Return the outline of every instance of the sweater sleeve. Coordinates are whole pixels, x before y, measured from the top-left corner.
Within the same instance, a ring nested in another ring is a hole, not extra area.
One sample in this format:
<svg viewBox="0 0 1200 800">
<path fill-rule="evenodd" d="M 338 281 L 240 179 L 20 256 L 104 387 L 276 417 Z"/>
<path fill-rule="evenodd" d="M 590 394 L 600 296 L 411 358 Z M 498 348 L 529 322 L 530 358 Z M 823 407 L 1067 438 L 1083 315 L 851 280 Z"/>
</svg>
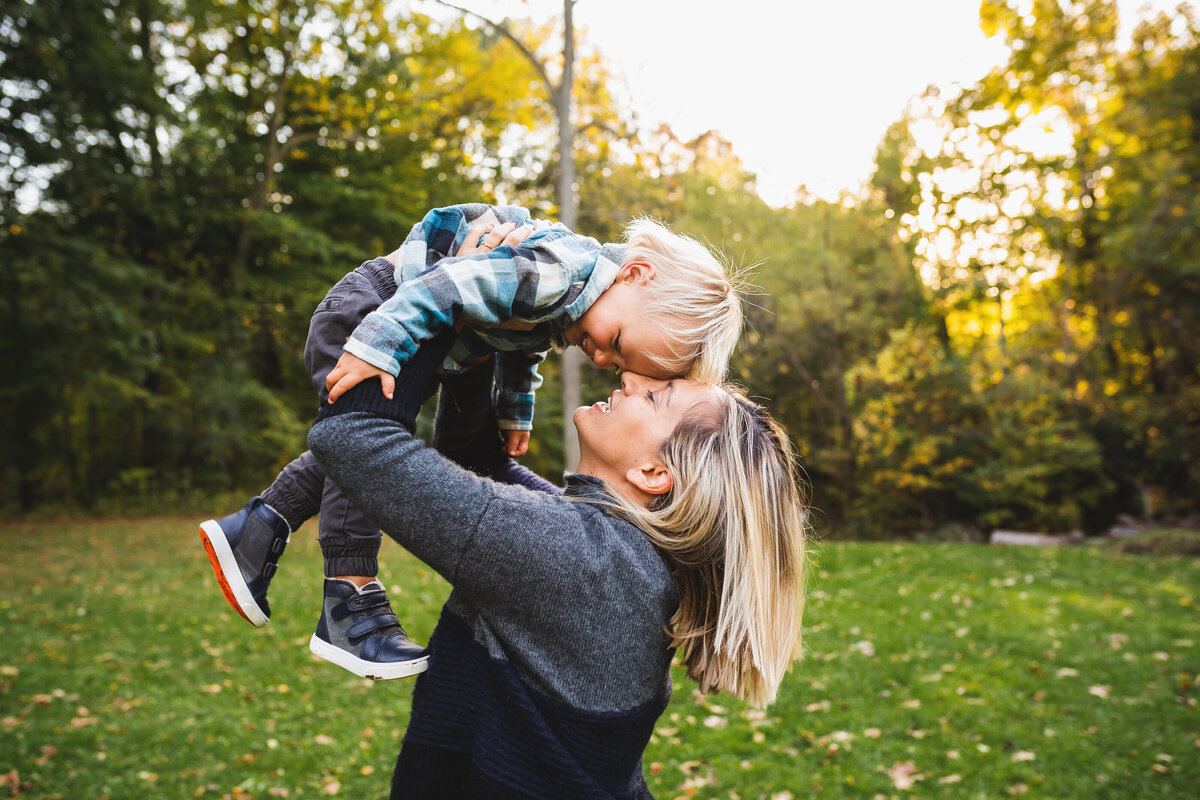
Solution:
<svg viewBox="0 0 1200 800">
<path fill-rule="evenodd" d="M 309 434 L 309 446 L 328 476 L 340 487 L 349 500 L 398 542 L 457 587 L 485 600 L 502 597 L 512 585 L 520 585 L 533 573 L 568 567 L 545 557 L 534 532 L 566 528 L 578 537 L 581 524 L 575 505 L 564 498 L 514 485 L 502 485 L 463 469 L 425 445 L 412 432 L 420 405 L 421 391 L 451 341 L 452 334 L 444 334 L 416 353 L 403 371 L 392 399 L 384 397 L 375 381 L 364 382 L 343 395 L 336 404 L 324 406 Z M 507 553 L 506 570 L 472 569 L 466 585 L 460 585 L 460 566 L 482 526 L 488 528 L 484 540 Z M 504 499 L 499 513 L 488 513 L 497 498 Z"/>
<path fill-rule="evenodd" d="M 509 585 L 521 583 L 547 568 L 534 538 L 535 532 L 578 523 L 578 516 L 567 499 L 517 486 L 503 486 L 459 467 L 418 440 L 397 420 L 364 411 L 349 411 L 319 419 L 309 433 L 309 446 L 326 473 L 343 491 L 347 498 L 394 539 L 458 588 L 484 600 L 503 595 Z M 460 582 L 460 567 L 481 527 L 486 527 L 489 550 L 503 544 L 510 566 L 516 563 L 523 567 L 501 571 L 472 568 L 466 585 Z M 498 496 L 504 496 L 503 512 L 489 513 Z M 350 398 L 349 392 L 337 405 Z"/>
</svg>

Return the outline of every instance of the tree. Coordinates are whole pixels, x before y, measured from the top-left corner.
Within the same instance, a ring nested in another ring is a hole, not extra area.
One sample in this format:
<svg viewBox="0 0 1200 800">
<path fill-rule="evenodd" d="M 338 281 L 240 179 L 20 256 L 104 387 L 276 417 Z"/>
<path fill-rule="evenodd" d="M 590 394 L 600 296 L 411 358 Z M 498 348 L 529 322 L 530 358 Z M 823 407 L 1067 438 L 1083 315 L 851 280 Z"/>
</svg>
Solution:
<svg viewBox="0 0 1200 800">
<path fill-rule="evenodd" d="M 0 352 L 26 367 L 23 378 L 0 389 L 6 427 L 0 503 L 92 504 L 144 491 L 162 500 L 176 493 L 224 491 L 232 486 L 259 485 L 301 446 L 313 403 L 300 358 L 310 312 L 330 284 L 369 254 L 390 251 L 429 207 L 485 194 L 474 169 L 479 152 L 494 149 L 510 122 L 527 119 L 527 105 L 503 84 L 528 68 L 510 52 L 478 47 L 479 34 L 460 25 L 444 29 L 423 16 L 399 17 L 381 0 L 242 0 L 224 5 L 105 0 L 93 4 L 16 3 L 0 18 L 0 75 L 6 94 L 0 109 L 0 255 L 7 324 L 0 339 Z M 500 86 L 479 78 L 499 75 Z"/>
<path fill-rule="evenodd" d="M 142 396 L 157 357 L 151 336 L 139 323 L 140 315 L 162 286 L 152 267 L 163 258 L 169 241 L 156 224 L 156 198 L 171 181 L 164 173 L 156 127 L 174 114 L 156 90 L 157 66 L 146 50 L 154 29 L 161 25 L 155 4 L 109 2 L 87 4 L 9 3 L 0 19 L 0 80 L 6 100 L 0 107 L 0 254 L 6 322 L 0 345 L 6 363 L 20 366 L 20 378 L 0 389 L 0 403 L 8 430 L 3 437 L 4 483 L 12 485 L 20 509 L 29 510 L 45 493 L 96 498 L 103 486 L 97 477 L 115 460 L 105 436 L 106 408 Z M 148 443 L 136 437 L 125 447 L 144 448 Z"/>
<path fill-rule="evenodd" d="M 576 0 L 563 0 L 563 28 L 560 73 L 557 81 L 552 77 L 545 62 L 516 35 L 511 26 L 503 21 L 497 22 L 444 0 L 436 0 L 441 4 L 477 19 L 509 41 L 532 65 L 553 102 L 557 132 L 558 168 L 556 191 L 559 220 L 571 230 L 576 230 L 577 208 L 575 181 L 575 128 L 572 119 L 576 44 L 573 12 Z M 578 443 L 570 412 L 581 404 L 580 368 L 585 356 L 576 348 L 568 348 L 564 351 L 560 367 L 563 404 L 563 448 L 565 469 L 573 469 L 579 460 Z"/>
<path fill-rule="evenodd" d="M 1039 0 L 1031 5 L 985 1 L 980 10 L 984 32 L 1002 37 L 1010 52 L 1007 62 L 959 94 L 926 93 L 902 122 L 909 132 L 922 127 L 924 142 L 905 141 L 899 177 L 920 195 L 914 209 L 902 188 L 893 206 L 915 242 L 916 266 L 935 293 L 949 341 L 970 360 L 974 386 L 987 397 L 1029 397 L 1005 382 L 1039 386 L 1055 400 L 1039 407 L 1063 418 L 1045 422 L 1093 440 L 1081 453 L 1098 445 L 1103 455 L 1103 497 L 1087 492 L 1082 516 L 1090 527 L 1102 527 L 1118 511 L 1192 508 L 1198 441 L 1196 422 L 1184 409 L 1194 395 L 1196 354 L 1182 331 L 1195 328 L 1194 242 L 1194 185 L 1191 98 L 1196 85 L 1196 23 L 1186 7 L 1141 23 L 1131 51 L 1118 49 L 1116 4 L 1100 0 L 1060 3 Z M 1039 379 L 1011 377 L 1021 370 L 1032 370 Z"/>
<path fill-rule="evenodd" d="M 885 520 L 890 534 L 932 530 L 947 522 L 973 521 L 974 510 L 966 500 L 971 490 L 968 475 L 986 459 L 986 409 L 977 394 L 972 391 L 965 361 L 938 337 L 936 329 L 927 324 L 913 323 L 891 333 L 888 343 L 869 359 L 865 359 L 849 376 L 858 413 L 853 428 L 861 459 L 859 477 L 861 482 L 854 520 L 865 530 L 877 529 L 881 520 Z"/>
</svg>

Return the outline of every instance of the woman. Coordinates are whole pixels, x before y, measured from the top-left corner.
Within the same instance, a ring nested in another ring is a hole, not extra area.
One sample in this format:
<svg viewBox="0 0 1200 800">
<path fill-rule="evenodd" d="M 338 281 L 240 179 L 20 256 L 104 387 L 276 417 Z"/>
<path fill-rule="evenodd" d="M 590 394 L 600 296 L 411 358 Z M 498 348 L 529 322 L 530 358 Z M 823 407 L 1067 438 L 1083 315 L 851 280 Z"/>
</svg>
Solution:
<svg viewBox="0 0 1200 800">
<path fill-rule="evenodd" d="M 412 714 L 392 782 L 392 798 L 648 798 L 641 768 L 642 753 L 671 693 L 669 668 L 674 649 L 703 691 L 725 691 L 760 705 L 770 703 L 789 664 L 799 653 L 803 590 L 805 517 L 788 440 L 765 410 L 728 388 L 687 381 L 660 382 L 626 372 L 610 399 L 573 412 L 580 439 L 581 462 L 562 495 L 501 483 L 462 469 L 411 435 L 425 386 L 449 344 L 444 338 L 425 344 L 406 366 L 390 401 L 375 383 L 363 383 L 323 410 L 308 439 L 316 458 L 348 497 L 407 549 L 439 572 L 454 587 L 430 641 L 430 666 L 414 688 Z M 488 436 L 489 419 L 454 419 L 453 403 L 440 404 L 441 450 L 452 454 Z M 484 367 L 446 385 L 449 394 L 491 372 Z"/>
</svg>

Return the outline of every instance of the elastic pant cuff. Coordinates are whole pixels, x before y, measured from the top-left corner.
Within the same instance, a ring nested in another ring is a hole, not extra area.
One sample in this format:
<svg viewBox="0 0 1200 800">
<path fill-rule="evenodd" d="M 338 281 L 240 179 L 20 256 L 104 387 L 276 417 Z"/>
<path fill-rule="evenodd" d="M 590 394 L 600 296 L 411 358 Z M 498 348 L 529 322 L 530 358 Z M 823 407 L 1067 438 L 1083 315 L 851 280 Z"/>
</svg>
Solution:
<svg viewBox="0 0 1200 800">
<path fill-rule="evenodd" d="M 308 499 L 296 492 L 283 487 L 273 485 L 264 490 L 260 496 L 263 501 L 280 515 L 286 522 L 291 532 L 297 531 L 304 522 L 316 515 L 318 510 L 317 506 Z"/>
<path fill-rule="evenodd" d="M 325 577 L 334 577 L 346 575 L 373 577 L 378 574 L 378 543 L 375 547 L 331 546 L 327 547 L 322 544 L 322 550 L 324 557 L 324 571 Z"/>
</svg>

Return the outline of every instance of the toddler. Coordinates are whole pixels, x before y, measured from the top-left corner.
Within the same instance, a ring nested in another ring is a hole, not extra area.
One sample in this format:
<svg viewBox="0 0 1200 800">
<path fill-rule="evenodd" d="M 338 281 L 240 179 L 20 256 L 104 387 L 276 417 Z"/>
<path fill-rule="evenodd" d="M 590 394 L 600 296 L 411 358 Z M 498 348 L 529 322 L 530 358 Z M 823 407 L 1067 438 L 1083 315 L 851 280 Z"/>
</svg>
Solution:
<svg viewBox="0 0 1200 800">
<path fill-rule="evenodd" d="M 549 347 L 579 346 L 597 366 L 631 371 L 657 378 L 684 377 L 720 382 L 742 326 L 741 300 L 725 269 L 705 246 L 645 219 L 627 225 L 624 244 L 604 244 L 530 215 L 520 207 L 467 204 L 431 210 L 394 254 L 366 262 L 335 285 L 313 314 L 304 359 L 322 402 L 332 402 L 361 380 L 380 376 L 383 393 L 391 397 L 395 377 L 420 344 L 451 328 L 457 333 L 442 368 L 451 377 L 494 358 L 493 388 L 454 396 L 454 403 L 490 403 L 504 447 L 470 467 L 499 479 L 512 458 L 525 454 L 532 422 L 534 393 L 542 381 L 536 369 Z M 307 451 L 285 467 L 269 488 L 232 515 L 203 522 L 199 531 L 222 591 L 232 608 L 257 627 L 269 622 L 268 587 L 291 532 L 319 512 L 319 541 L 324 558 L 325 598 L 310 651 L 365 678 L 403 678 L 425 670 L 428 652 L 408 639 L 377 578 L 379 529 L 349 504 Z M 525 471 L 513 472 L 530 488 L 553 489 Z"/>
</svg>

